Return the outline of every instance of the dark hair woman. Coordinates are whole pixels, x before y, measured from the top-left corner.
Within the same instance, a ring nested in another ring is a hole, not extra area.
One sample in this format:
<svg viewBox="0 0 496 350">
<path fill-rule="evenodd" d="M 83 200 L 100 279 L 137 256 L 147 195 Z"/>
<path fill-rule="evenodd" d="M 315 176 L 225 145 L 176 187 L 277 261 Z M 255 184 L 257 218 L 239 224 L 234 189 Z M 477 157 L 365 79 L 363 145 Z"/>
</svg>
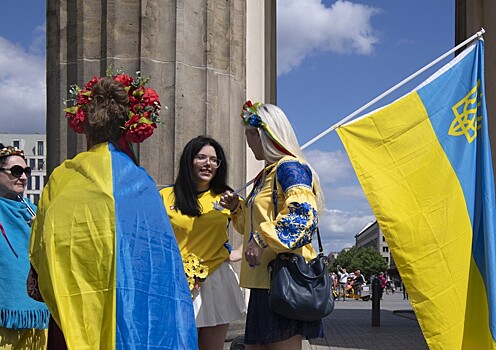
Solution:
<svg viewBox="0 0 496 350">
<path fill-rule="evenodd" d="M 237 276 L 228 262 L 230 250 L 227 230 L 229 219 L 229 211 L 219 206 L 220 195 L 230 187 L 226 185 L 227 173 L 227 160 L 221 145 L 211 137 L 199 136 L 190 141 L 185 147 L 181 156 L 179 172 L 174 185 L 164 188 L 160 192 L 169 216 L 181 252 L 186 261 L 191 254 L 208 268 L 208 275 L 200 276 L 203 281 L 199 283 L 193 276 L 190 280 L 190 288 L 192 292 L 197 331 L 199 350 L 222 349 L 229 323 L 242 317 L 245 307 L 244 299 L 238 284 Z M 185 266 L 188 272 L 189 267 Z"/>
</svg>

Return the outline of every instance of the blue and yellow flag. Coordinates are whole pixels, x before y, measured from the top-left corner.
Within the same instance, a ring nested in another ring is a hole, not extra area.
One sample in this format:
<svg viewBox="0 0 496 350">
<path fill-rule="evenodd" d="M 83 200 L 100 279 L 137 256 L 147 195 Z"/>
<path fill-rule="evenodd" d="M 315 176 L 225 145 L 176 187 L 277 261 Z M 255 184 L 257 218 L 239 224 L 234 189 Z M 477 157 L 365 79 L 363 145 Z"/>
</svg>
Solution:
<svg viewBox="0 0 496 350">
<path fill-rule="evenodd" d="M 42 194 L 30 241 L 30 260 L 38 274 L 40 291 L 54 319 L 62 330 L 69 349 L 197 349 L 197 338 L 192 302 L 184 271 L 181 256 L 164 207 L 154 182 L 145 170 L 135 165 L 129 157 L 109 144 L 103 143 L 66 161 L 53 172 Z"/>
<path fill-rule="evenodd" d="M 496 246 L 495 242 L 496 218 L 494 180 L 488 132 L 488 120 L 484 95 L 483 40 L 478 40 L 416 89 L 389 105 L 337 129 L 363 189 L 390 247 L 394 259 L 411 298 L 412 304 L 430 349 L 496 349 Z"/>
</svg>

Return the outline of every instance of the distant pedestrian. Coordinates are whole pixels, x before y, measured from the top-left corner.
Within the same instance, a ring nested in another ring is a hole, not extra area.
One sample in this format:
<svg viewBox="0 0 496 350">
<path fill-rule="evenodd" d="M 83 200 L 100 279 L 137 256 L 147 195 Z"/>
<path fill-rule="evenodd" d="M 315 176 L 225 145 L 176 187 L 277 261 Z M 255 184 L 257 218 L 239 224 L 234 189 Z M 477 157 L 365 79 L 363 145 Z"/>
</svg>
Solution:
<svg viewBox="0 0 496 350">
<path fill-rule="evenodd" d="M 339 296 L 342 292 L 343 300 L 344 301 L 346 301 L 346 296 L 348 273 L 346 272 L 346 268 L 342 268 L 341 266 L 338 266 L 338 277 L 339 281 L 338 298 L 339 301 Z"/>
<path fill-rule="evenodd" d="M 383 293 L 385 288 L 386 288 L 386 283 L 387 283 L 383 273 L 381 271 L 378 276 L 379 279 L 381 283 L 380 298 L 382 300 Z"/>
<path fill-rule="evenodd" d="M 402 283 L 403 299 L 406 300 L 408 300 L 409 299 L 408 294 L 406 291 L 406 289 L 404 284 L 402 281 Z"/>
</svg>

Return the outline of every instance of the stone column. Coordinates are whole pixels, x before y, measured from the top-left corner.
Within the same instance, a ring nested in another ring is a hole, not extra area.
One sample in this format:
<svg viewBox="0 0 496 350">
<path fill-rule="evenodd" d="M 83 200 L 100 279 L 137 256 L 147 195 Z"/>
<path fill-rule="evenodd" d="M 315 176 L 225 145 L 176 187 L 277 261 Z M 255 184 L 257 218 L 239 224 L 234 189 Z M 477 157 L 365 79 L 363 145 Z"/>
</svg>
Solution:
<svg viewBox="0 0 496 350">
<path fill-rule="evenodd" d="M 244 170 L 243 161 L 245 154 L 242 130 L 239 126 L 238 110 L 245 97 L 245 1 L 210 0 L 206 1 L 130 0 L 99 1 L 95 0 L 75 1 L 60 0 L 47 2 L 47 123 L 49 172 L 65 159 L 73 156 L 86 148 L 84 137 L 69 130 L 62 110 L 70 84 L 82 84 L 95 75 L 104 75 L 107 67 L 122 68 L 128 75 L 140 70 L 144 76 L 152 76 L 150 85 L 160 93 L 162 104 L 169 108 L 161 113 L 163 123 L 152 137 L 137 148 L 140 164 L 145 167 L 159 184 L 171 183 L 174 177 L 180 153 L 188 140 L 200 134 L 207 134 L 217 139 L 225 147 L 231 162 L 231 181 L 239 183 L 244 182 Z"/>
<path fill-rule="evenodd" d="M 86 149 L 85 138 L 68 129 L 63 110 L 69 86 L 75 84 L 82 85 L 95 75 L 104 76 L 107 67 L 121 68 L 130 75 L 139 70 L 143 76 L 152 76 L 150 86 L 156 89 L 161 97 L 161 103 L 169 108 L 161 113 L 163 124 L 159 126 L 154 135 L 136 147 L 140 165 L 144 166 L 159 185 L 172 183 L 177 173 L 179 160 L 183 147 L 192 138 L 203 134 L 211 136 L 220 142 L 226 150 L 229 164 L 229 183 L 234 187 L 246 183 L 246 148 L 243 129 L 239 118 L 240 108 L 246 97 L 246 0 L 227 1 L 223 0 L 88 0 L 82 1 L 54 0 L 47 2 L 47 125 L 48 169 L 49 173 L 63 161 Z M 234 237 L 233 246 L 240 243 L 240 237 Z"/>
<path fill-rule="evenodd" d="M 455 32 L 457 44 L 462 42 L 469 37 L 478 31 L 483 27 L 487 33 L 484 34 L 485 46 L 485 86 L 486 98 L 489 120 L 489 131 L 491 143 L 493 162 L 493 166 L 496 166 L 496 99 L 493 97 L 496 96 L 496 67 L 494 63 L 496 60 L 496 20 L 496 3 L 492 0 L 456 0 L 456 28 Z"/>
</svg>

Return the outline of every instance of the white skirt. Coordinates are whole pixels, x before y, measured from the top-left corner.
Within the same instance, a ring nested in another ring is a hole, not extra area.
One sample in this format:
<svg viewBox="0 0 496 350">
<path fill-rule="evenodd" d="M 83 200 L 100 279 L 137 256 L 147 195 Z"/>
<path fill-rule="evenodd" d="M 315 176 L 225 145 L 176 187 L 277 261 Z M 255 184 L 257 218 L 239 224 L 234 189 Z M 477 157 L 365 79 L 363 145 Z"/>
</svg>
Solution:
<svg viewBox="0 0 496 350">
<path fill-rule="evenodd" d="M 196 328 L 214 326 L 229 323 L 236 320 L 241 319 L 243 313 L 246 312 L 246 303 L 242 292 L 239 286 L 239 282 L 236 274 L 228 262 L 223 262 L 200 286 L 199 292 L 195 292 L 193 302 L 196 324 Z"/>
</svg>

